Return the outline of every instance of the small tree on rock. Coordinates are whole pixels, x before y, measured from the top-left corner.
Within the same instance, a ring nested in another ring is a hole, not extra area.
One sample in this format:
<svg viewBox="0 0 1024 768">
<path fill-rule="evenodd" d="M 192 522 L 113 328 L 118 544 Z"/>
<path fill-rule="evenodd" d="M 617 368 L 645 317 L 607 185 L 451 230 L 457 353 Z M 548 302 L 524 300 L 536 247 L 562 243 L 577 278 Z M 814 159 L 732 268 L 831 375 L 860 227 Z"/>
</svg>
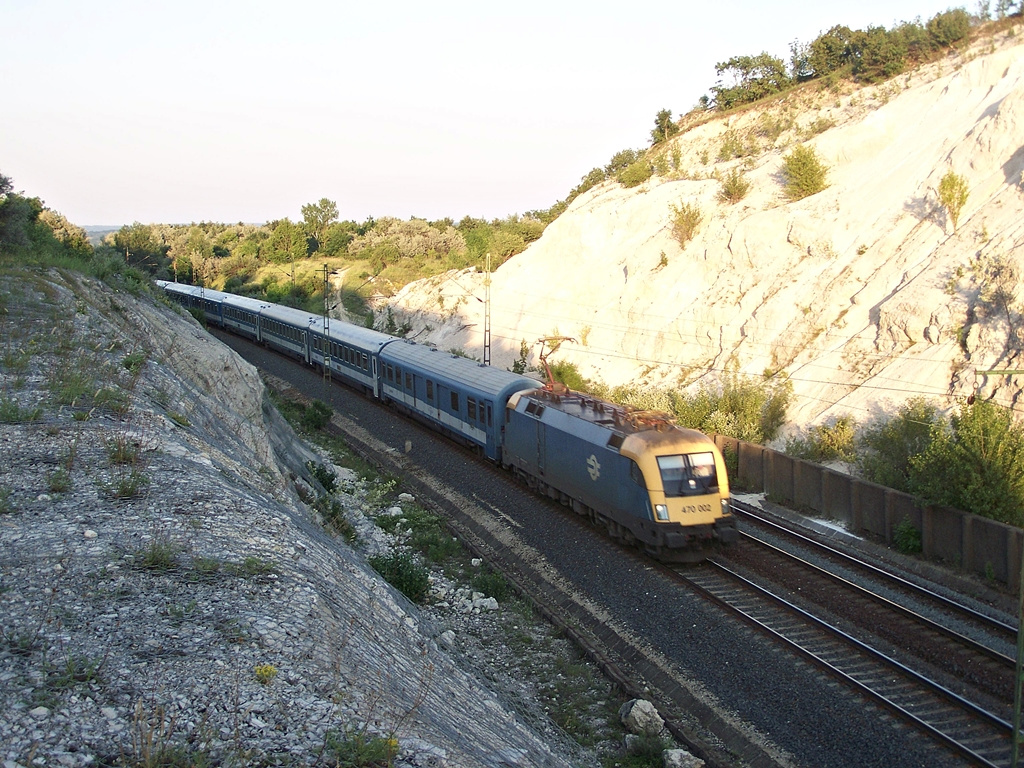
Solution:
<svg viewBox="0 0 1024 768">
<path fill-rule="evenodd" d="M 785 193 L 790 200 L 796 201 L 824 190 L 827 186 L 826 180 L 828 171 L 828 167 L 819 159 L 814 149 L 805 145 L 799 145 L 783 158 L 782 177 L 783 175 Z"/>
<path fill-rule="evenodd" d="M 953 224 L 954 232 L 956 232 L 960 216 L 969 194 L 968 186 L 965 178 L 956 174 L 953 170 L 949 170 L 940 181 L 938 193 L 941 204 L 947 211 Z"/>
</svg>

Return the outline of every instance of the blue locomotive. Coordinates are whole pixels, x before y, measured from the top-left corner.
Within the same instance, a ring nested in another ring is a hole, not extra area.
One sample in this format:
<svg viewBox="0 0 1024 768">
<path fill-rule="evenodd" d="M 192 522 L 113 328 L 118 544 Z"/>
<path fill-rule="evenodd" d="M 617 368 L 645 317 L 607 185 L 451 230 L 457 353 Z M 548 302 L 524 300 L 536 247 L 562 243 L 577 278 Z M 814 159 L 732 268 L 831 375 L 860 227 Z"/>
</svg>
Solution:
<svg viewBox="0 0 1024 768">
<path fill-rule="evenodd" d="M 637 546 L 665 561 L 699 561 L 717 543 L 737 540 L 736 523 L 730 509 L 728 480 L 722 455 L 707 435 L 675 426 L 665 414 L 638 411 L 508 372 L 426 346 L 337 320 L 327 323 L 320 315 L 215 290 L 157 280 L 167 297 L 189 309 L 203 312 L 207 322 L 252 339 L 311 366 L 330 369 L 331 375 L 470 447 L 480 455 L 514 472 L 534 489 L 591 518 L 618 540 Z"/>
</svg>

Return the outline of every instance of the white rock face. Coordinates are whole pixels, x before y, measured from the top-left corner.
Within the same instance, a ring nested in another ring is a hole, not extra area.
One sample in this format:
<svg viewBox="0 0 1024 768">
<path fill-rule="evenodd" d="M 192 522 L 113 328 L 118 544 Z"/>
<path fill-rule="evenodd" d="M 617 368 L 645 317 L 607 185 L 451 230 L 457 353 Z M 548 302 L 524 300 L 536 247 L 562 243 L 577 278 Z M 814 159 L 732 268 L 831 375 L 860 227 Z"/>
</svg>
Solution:
<svg viewBox="0 0 1024 768">
<path fill-rule="evenodd" d="M 610 180 L 577 198 L 531 247 L 502 265 L 492 276 L 492 365 L 509 368 L 525 340 L 536 354 L 536 339 L 558 333 L 578 340 L 561 348 L 556 357 L 576 363 L 583 375 L 613 385 L 689 386 L 735 366 L 744 374 L 784 371 L 795 384 L 789 419 L 798 426 L 849 413 L 860 421 L 890 410 L 914 395 L 925 395 L 945 409 L 977 389 L 1007 405 L 1020 395 L 1020 383 L 1008 376 L 981 376 L 980 370 L 1021 368 L 1020 275 L 1024 275 L 1024 35 L 1019 24 L 1013 38 L 1005 33 L 892 82 L 840 94 L 812 88 L 742 114 L 716 119 L 673 138 L 681 171 L 629 190 Z M 408 286 L 389 302 L 397 322 L 411 321 L 414 339 L 482 358 L 484 315 L 483 273 L 444 274 Z M 803 141 L 829 166 L 828 189 L 801 201 L 788 202 L 779 179 L 784 155 Z M 966 178 L 970 192 L 956 229 L 938 201 L 938 182 L 949 169 Z M 671 235 L 672 206 L 699 205 L 704 219 L 695 237 L 682 248 Z M 756 137 L 763 151 L 746 159 L 715 162 L 726 130 Z M 740 167 L 752 188 L 736 205 L 719 201 L 720 176 Z M 753 131 L 764 116 L 795 122 L 773 144 Z M 814 121 L 832 121 L 833 127 L 809 138 Z"/>
</svg>

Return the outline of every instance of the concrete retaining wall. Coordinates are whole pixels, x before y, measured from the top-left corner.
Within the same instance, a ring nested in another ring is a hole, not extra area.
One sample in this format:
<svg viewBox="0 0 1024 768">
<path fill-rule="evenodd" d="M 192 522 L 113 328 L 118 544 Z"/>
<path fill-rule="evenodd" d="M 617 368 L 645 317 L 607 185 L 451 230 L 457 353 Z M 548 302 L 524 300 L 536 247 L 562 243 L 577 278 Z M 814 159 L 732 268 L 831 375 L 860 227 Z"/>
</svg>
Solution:
<svg viewBox="0 0 1024 768">
<path fill-rule="evenodd" d="M 720 448 L 727 447 L 738 456 L 738 469 L 731 481 L 736 487 L 765 494 L 769 500 L 802 512 L 841 522 L 852 533 L 869 535 L 891 545 L 901 525 L 910 525 L 921 534 L 922 554 L 928 559 L 940 561 L 999 582 L 1016 592 L 1024 549 L 1024 530 L 950 508 L 921 506 L 910 495 L 838 473 L 816 464 L 797 459 L 761 446 L 715 435 L 715 442 Z"/>
</svg>

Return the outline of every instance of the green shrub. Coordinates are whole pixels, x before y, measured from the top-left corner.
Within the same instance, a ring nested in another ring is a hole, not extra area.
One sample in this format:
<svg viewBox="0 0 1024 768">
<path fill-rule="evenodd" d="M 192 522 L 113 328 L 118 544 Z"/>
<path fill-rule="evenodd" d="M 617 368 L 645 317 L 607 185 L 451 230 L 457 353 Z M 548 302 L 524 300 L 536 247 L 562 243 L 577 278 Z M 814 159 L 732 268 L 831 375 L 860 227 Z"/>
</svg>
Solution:
<svg viewBox="0 0 1024 768">
<path fill-rule="evenodd" d="M 923 452 L 911 458 L 911 489 L 927 504 L 944 505 L 1013 525 L 1024 526 L 1024 426 L 1014 422 L 1011 410 L 990 401 L 963 402 L 947 424 L 932 428 L 931 440 Z"/>
<path fill-rule="evenodd" d="M 716 433 L 755 443 L 763 443 L 774 439 L 785 420 L 785 413 L 792 395 L 792 385 L 786 378 L 766 376 L 759 380 L 755 377 L 743 377 L 735 373 L 727 373 L 719 386 L 704 385 L 695 393 L 670 392 L 670 406 L 679 424 L 708 433 Z"/>
<path fill-rule="evenodd" d="M 911 492 L 911 459 L 923 453 L 931 442 L 933 429 L 941 423 L 937 408 L 922 398 L 914 398 L 901 407 L 895 415 L 889 419 L 864 428 L 857 438 L 857 464 L 860 475 L 872 482 L 905 492 Z"/>
<path fill-rule="evenodd" d="M 414 603 L 422 603 L 428 594 L 429 584 L 429 575 L 427 571 L 416 559 L 411 553 L 394 551 L 388 554 L 369 558 L 368 562 L 385 580 L 401 592 Z"/>
<path fill-rule="evenodd" d="M 320 484 L 326 493 L 330 494 L 334 493 L 337 488 L 337 476 L 333 470 L 324 464 L 311 461 L 308 461 L 306 465 L 311 474 Z"/>
<path fill-rule="evenodd" d="M 475 574 L 471 580 L 471 586 L 475 590 L 493 598 L 502 603 L 511 596 L 512 590 L 508 582 L 503 575 L 485 567 Z"/>
<path fill-rule="evenodd" d="M 640 159 L 630 165 L 618 173 L 616 178 L 624 187 L 635 187 L 649 180 L 653 174 L 653 168 L 650 162 L 645 159 Z"/>
<path fill-rule="evenodd" d="M 314 399 L 304 410 L 301 421 L 303 427 L 311 431 L 319 431 L 325 428 L 330 422 L 333 411 L 330 406 L 320 400 Z"/>
<path fill-rule="evenodd" d="M 855 457 L 854 442 L 856 423 L 852 416 L 839 417 L 833 424 L 812 426 L 808 431 L 806 437 L 796 437 L 787 441 L 785 452 L 792 456 L 814 462 L 839 461 L 853 461 Z"/>
<path fill-rule="evenodd" d="M 730 203 L 734 203 L 738 202 L 745 197 L 749 190 L 750 184 L 744 177 L 743 173 L 738 169 L 733 169 L 730 173 L 721 180 L 721 188 L 718 194 L 718 198 L 721 202 Z"/>
<path fill-rule="evenodd" d="M 574 391 L 587 391 L 591 388 L 592 382 L 582 376 L 576 364 L 569 361 L 558 361 L 548 363 L 555 381 L 563 384 L 570 389 Z"/>
<path fill-rule="evenodd" d="M 672 216 L 671 225 L 673 238 L 683 247 L 694 237 L 703 219 L 703 214 L 699 206 L 687 202 L 679 206 L 672 205 Z"/>
<path fill-rule="evenodd" d="M 905 554 L 913 554 L 922 551 L 922 542 L 921 533 L 913 524 L 910 519 L 905 517 L 901 521 L 896 527 L 893 532 L 893 542 L 897 550 Z"/>
<path fill-rule="evenodd" d="M 0 488 L 0 514 L 10 514 L 14 512 L 16 508 L 11 500 L 11 491 L 7 488 Z"/>
<path fill-rule="evenodd" d="M 784 181 L 784 191 L 788 198 L 793 201 L 799 200 L 822 191 L 827 187 L 826 181 L 828 169 L 818 157 L 814 149 L 805 145 L 799 145 L 783 158 L 782 174 Z"/>
<path fill-rule="evenodd" d="M 760 148 L 755 138 L 750 135 L 742 135 L 734 129 L 729 129 L 723 135 L 717 156 L 718 162 L 723 162 L 738 158 L 748 157 L 758 154 Z"/>
</svg>

